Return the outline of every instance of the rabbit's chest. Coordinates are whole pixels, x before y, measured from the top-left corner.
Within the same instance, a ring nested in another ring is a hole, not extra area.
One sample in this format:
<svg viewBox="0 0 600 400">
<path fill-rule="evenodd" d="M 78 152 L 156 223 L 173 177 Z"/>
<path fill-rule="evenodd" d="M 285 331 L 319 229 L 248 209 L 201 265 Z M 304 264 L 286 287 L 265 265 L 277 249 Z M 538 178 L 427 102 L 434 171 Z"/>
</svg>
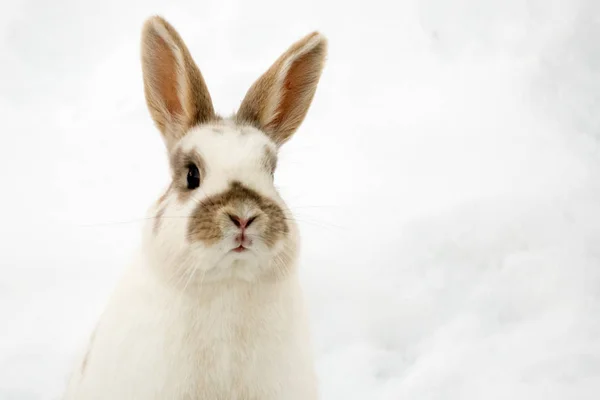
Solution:
<svg viewBox="0 0 600 400">
<path fill-rule="evenodd" d="M 281 303 L 262 304 L 258 307 L 239 307 L 232 303 L 217 302 L 213 305 L 201 307 L 183 302 L 177 297 L 163 303 L 141 298 L 137 305 L 129 299 L 128 305 L 119 304 L 107 310 L 93 338 L 85 361 L 82 365 L 82 390 L 93 395 L 80 398 L 143 399 L 245 399 L 279 399 L 282 390 L 291 388 L 304 373 L 302 346 L 298 346 L 290 313 L 282 313 Z"/>
</svg>

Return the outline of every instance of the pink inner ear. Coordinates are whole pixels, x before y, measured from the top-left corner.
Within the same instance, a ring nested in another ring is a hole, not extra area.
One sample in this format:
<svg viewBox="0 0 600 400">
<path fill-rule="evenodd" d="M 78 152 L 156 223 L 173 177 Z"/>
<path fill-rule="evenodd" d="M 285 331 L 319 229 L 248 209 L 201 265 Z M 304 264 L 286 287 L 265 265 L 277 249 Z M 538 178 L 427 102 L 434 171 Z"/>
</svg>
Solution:
<svg viewBox="0 0 600 400">
<path fill-rule="evenodd" d="M 281 128 L 289 123 L 296 124 L 298 118 L 302 118 L 306 111 L 311 100 L 310 91 L 311 86 L 314 85 L 319 72 L 318 68 L 319 64 L 317 59 L 319 50 L 315 49 L 298 58 L 290 67 L 282 86 L 281 93 L 281 99 L 277 111 L 277 115 L 270 125 Z"/>
<path fill-rule="evenodd" d="M 291 46 L 249 89 L 236 116 L 237 120 L 246 123 L 251 123 L 263 130 L 279 145 L 283 144 L 293 135 L 305 118 L 315 93 L 316 89 L 324 64 L 327 51 L 327 41 L 316 31 Z"/>
<path fill-rule="evenodd" d="M 163 104 L 170 115 L 179 115 L 183 114 L 183 109 L 178 92 L 178 83 L 177 78 L 178 74 L 177 61 L 169 45 L 155 32 L 152 36 L 152 55 L 154 59 L 151 67 L 153 70 L 153 83 Z"/>
</svg>

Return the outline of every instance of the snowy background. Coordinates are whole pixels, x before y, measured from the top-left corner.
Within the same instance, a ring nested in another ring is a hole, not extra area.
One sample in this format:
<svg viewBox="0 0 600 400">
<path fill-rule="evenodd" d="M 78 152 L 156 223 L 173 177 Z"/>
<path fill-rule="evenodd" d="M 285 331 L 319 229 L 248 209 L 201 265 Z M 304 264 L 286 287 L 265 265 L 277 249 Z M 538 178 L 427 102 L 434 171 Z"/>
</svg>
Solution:
<svg viewBox="0 0 600 400">
<path fill-rule="evenodd" d="M 163 145 L 144 104 L 139 56 L 140 27 L 147 16 L 159 13 L 180 31 L 205 76 L 219 113 L 235 111 L 249 85 L 294 41 L 318 28 L 330 39 L 330 57 L 306 123 L 282 152 L 276 183 L 301 222 L 303 237 L 302 276 L 311 308 L 323 400 L 514 399 L 600 399 L 600 1 L 559 0 L 283 1 L 31 0 L 3 0 L 0 11 L 0 400 L 58 399 L 78 348 L 85 342 L 115 282 L 136 247 L 145 210 L 169 181 Z"/>
</svg>

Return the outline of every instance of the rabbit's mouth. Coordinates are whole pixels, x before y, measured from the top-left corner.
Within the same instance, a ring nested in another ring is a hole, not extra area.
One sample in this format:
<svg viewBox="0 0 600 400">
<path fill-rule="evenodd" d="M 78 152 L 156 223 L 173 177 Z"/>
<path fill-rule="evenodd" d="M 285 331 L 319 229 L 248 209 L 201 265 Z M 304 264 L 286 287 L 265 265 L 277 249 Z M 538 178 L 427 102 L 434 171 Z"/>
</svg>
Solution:
<svg viewBox="0 0 600 400">
<path fill-rule="evenodd" d="M 248 249 L 242 245 L 239 245 L 239 246 L 231 250 L 231 251 L 235 252 L 240 253 L 247 251 Z"/>
</svg>

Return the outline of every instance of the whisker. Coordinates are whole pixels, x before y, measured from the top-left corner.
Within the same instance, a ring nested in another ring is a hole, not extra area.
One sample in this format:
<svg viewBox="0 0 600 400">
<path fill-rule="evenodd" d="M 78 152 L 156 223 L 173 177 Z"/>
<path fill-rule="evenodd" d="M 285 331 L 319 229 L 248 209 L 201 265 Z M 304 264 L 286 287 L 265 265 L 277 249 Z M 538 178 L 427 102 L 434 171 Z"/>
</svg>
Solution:
<svg viewBox="0 0 600 400">
<path fill-rule="evenodd" d="M 216 207 L 216 206 L 212 198 L 206 194 L 206 193 L 202 187 L 200 187 L 200 189 L 204 195 L 205 199 L 214 207 Z M 198 204 L 202 204 L 205 202 L 201 201 L 200 201 L 194 197 L 192 198 L 197 201 Z"/>
<path fill-rule="evenodd" d="M 289 221 L 297 223 L 304 223 L 323 228 L 330 228 L 337 229 L 346 230 L 349 228 L 346 226 L 342 226 L 324 222 L 323 221 L 319 221 L 306 219 L 304 218 L 300 219 L 296 217 L 285 217 L 283 218 L 285 221 Z"/>
<path fill-rule="evenodd" d="M 337 205 L 312 205 L 298 206 L 294 205 L 296 206 L 292 206 L 288 207 L 292 210 L 293 209 L 298 209 L 317 208 L 338 208 L 341 206 Z"/>
<path fill-rule="evenodd" d="M 120 225 L 140 222 L 157 219 L 180 218 L 190 218 L 190 216 L 174 216 L 156 215 L 154 216 L 142 217 L 129 220 L 103 223 L 87 224 L 78 224 L 77 226 L 82 228 L 91 227 L 103 226 Z"/>
<path fill-rule="evenodd" d="M 183 279 L 187 274 L 187 270 L 186 263 L 179 263 L 179 264 L 175 269 L 171 275 L 167 280 L 167 281 L 170 285 L 172 283 L 174 287 L 177 287 Z"/>
<path fill-rule="evenodd" d="M 197 270 L 197 268 L 189 268 L 191 271 L 191 273 L 190 273 L 186 283 L 185 284 L 182 290 L 182 294 L 186 292 L 185 291 L 187 288 L 189 284 L 192 280 Z"/>
<path fill-rule="evenodd" d="M 184 281 L 186 281 L 184 288 L 186 287 L 194 273 L 195 268 L 187 266 L 189 264 L 185 261 L 181 263 L 188 267 L 178 268 L 182 273 L 178 275 L 178 279 L 174 283 L 174 287 L 179 290 L 179 285 Z M 179 308 L 183 299 L 184 291 L 185 290 L 181 290 L 178 297 L 176 301 L 173 302 L 170 308 L 175 313 L 177 312 L 177 308 Z M 183 269 L 183 271 L 180 270 Z"/>
</svg>

